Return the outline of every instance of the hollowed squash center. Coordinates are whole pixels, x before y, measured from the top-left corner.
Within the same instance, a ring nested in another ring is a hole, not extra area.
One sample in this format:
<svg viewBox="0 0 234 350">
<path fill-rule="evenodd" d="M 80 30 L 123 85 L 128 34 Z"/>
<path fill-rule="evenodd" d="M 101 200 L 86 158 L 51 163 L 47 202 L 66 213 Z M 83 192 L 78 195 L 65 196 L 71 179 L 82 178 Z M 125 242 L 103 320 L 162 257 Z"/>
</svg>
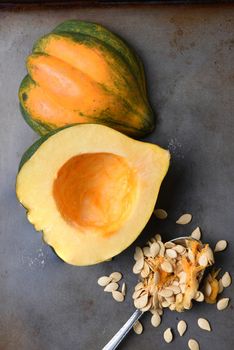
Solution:
<svg viewBox="0 0 234 350">
<path fill-rule="evenodd" d="M 53 186 L 53 193 L 58 209 L 65 220 L 70 224 L 84 228 L 89 228 L 100 231 L 107 234 L 112 233 L 119 229 L 128 216 L 131 209 L 136 191 L 136 176 L 134 171 L 129 165 L 125 158 L 111 153 L 84 153 L 86 154 L 77 155 L 69 159 L 59 170 Z"/>
</svg>

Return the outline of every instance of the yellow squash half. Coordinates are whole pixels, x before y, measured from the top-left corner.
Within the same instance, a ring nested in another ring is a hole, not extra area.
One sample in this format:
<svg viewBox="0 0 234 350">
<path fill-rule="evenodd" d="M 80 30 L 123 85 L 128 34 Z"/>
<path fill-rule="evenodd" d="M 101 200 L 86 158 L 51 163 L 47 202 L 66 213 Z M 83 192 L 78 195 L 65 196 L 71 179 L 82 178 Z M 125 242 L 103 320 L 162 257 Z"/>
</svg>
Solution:
<svg viewBox="0 0 234 350">
<path fill-rule="evenodd" d="M 104 261 L 118 254 L 130 245 L 141 232 L 150 218 L 156 202 L 161 183 L 168 169 L 169 163 L 169 152 L 155 145 L 134 140 L 110 128 L 96 124 L 88 124 L 69 127 L 41 139 L 26 152 L 22 159 L 20 170 L 17 177 L 16 186 L 17 197 L 26 209 L 28 219 L 38 231 L 43 231 L 43 240 L 49 244 L 64 261 L 74 265 L 89 265 Z"/>
</svg>

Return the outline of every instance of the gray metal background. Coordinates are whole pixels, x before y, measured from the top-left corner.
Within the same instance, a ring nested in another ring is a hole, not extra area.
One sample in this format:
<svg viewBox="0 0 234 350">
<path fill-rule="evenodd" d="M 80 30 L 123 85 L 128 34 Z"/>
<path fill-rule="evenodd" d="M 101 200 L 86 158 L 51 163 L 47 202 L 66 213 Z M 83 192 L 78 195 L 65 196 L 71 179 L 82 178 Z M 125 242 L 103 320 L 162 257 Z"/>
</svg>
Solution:
<svg viewBox="0 0 234 350">
<path fill-rule="evenodd" d="M 40 236 L 26 220 L 24 210 L 16 200 L 14 188 L 18 163 L 23 152 L 38 136 L 24 123 L 18 108 L 17 91 L 20 82 L 25 73 L 24 61 L 35 40 L 65 19 L 74 18 L 99 22 L 126 38 L 142 57 L 146 68 L 151 101 L 157 116 L 157 126 L 155 132 L 146 139 L 169 148 L 172 154 L 172 161 L 169 173 L 160 193 L 159 204 L 169 211 L 169 221 L 160 223 L 153 217 L 136 243 L 141 244 L 158 231 L 165 239 L 189 233 L 199 224 L 202 229 L 204 239 L 214 244 L 218 239 L 223 238 L 229 240 L 229 249 L 217 257 L 217 262 L 233 274 L 234 195 L 234 6 L 200 6 L 152 6 L 92 8 L 82 8 L 21 12 L 0 12 L 0 19 L 0 171 L 0 350 L 47 350 L 100 349 L 123 324 L 133 311 L 131 295 L 136 278 L 131 272 L 135 243 L 111 262 L 85 268 L 74 267 L 61 262 L 41 240 Z M 151 328 L 149 315 L 145 315 L 143 322 L 146 331 L 140 336 L 131 333 L 120 348 L 125 350 L 186 349 L 188 337 L 199 338 L 201 349 L 230 350 L 234 347 L 234 318 L 232 305 L 224 312 L 218 312 L 215 306 L 198 304 L 191 311 L 181 314 L 166 312 L 161 326 L 157 329 Z M 113 271 L 122 271 L 128 287 L 128 294 L 124 304 L 117 303 L 96 284 L 97 278 Z M 175 330 L 176 322 L 183 317 L 188 323 L 188 332 L 181 339 L 176 332 L 174 342 L 168 345 L 163 342 L 162 335 L 164 328 L 170 326 Z M 175 224 L 176 218 L 185 211 L 193 213 L 193 222 L 184 228 Z M 199 316 L 207 317 L 211 322 L 213 332 L 209 333 L 199 330 L 195 322 Z M 233 296 L 233 286 L 224 291 L 225 296 Z"/>
</svg>

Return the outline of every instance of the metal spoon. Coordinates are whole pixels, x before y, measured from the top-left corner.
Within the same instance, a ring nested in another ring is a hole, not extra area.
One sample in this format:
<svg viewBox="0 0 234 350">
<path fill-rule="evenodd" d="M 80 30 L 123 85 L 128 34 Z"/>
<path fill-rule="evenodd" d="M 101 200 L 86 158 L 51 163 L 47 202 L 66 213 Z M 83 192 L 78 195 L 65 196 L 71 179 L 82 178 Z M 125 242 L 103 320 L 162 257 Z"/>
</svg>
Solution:
<svg viewBox="0 0 234 350">
<path fill-rule="evenodd" d="M 112 338 L 103 348 L 102 350 L 115 350 L 120 343 L 125 337 L 132 328 L 136 321 L 142 316 L 144 312 L 141 312 L 143 311 L 137 309 L 128 320 L 122 327 Z M 170 242 L 181 245 L 186 246 L 186 240 L 192 240 L 197 241 L 201 244 L 203 243 L 202 242 L 193 238 L 194 237 L 180 237 L 178 238 L 172 239 Z M 200 283 L 204 273 L 204 270 L 200 273 L 199 278 L 199 283 Z"/>
</svg>

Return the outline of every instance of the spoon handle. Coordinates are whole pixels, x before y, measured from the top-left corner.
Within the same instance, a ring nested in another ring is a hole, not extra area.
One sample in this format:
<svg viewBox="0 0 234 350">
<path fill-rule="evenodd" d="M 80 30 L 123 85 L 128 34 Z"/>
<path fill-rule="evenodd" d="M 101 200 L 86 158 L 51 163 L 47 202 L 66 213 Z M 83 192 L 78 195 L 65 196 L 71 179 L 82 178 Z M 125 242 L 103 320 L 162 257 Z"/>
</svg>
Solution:
<svg viewBox="0 0 234 350">
<path fill-rule="evenodd" d="M 102 350 L 113 350 L 117 348 L 117 347 L 120 343 L 125 337 L 131 329 L 136 321 L 140 318 L 143 313 L 142 311 L 138 310 L 136 310 L 128 320 L 122 327 L 113 337 L 103 348 Z"/>
</svg>

